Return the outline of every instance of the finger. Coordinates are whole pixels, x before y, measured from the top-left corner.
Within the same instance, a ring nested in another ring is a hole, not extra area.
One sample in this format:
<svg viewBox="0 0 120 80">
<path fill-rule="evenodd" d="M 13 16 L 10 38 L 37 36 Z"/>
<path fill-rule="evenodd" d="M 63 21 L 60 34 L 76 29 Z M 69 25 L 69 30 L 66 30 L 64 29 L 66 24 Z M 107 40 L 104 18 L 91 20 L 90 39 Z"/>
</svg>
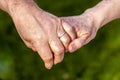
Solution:
<svg viewBox="0 0 120 80">
<path fill-rule="evenodd" d="M 93 28 L 93 30 L 91 30 L 91 34 L 89 36 L 87 40 L 86 38 L 85 44 L 89 43 L 91 40 L 95 38 L 97 30 Z"/>
<path fill-rule="evenodd" d="M 90 37 L 89 36 L 87 33 L 82 35 L 77 39 L 76 39 L 72 42 L 71 43 L 69 46 L 69 51 L 72 52 L 73 52 L 80 48 L 84 45 L 85 45 L 86 40 Z"/>
<path fill-rule="evenodd" d="M 65 33 L 64 35 L 60 37 L 60 39 L 66 50 L 67 52 L 68 48 L 68 44 L 69 45 L 71 40 L 70 40 L 69 36 Z"/>
<path fill-rule="evenodd" d="M 80 39 L 75 39 L 69 46 L 69 52 L 71 52 L 71 53 L 75 51 L 83 46 L 84 39 L 78 38 Z"/>
<path fill-rule="evenodd" d="M 61 25 L 59 27 L 58 25 L 57 32 L 58 36 L 60 39 L 66 50 L 68 49 L 68 45 L 70 44 L 71 39 L 67 33 L 65 31 Z"/>
<path fill-rule="evenodd" d="M 38 53 L 41 57 L 45 64 L 45 66 L 47 69 L 51 69 L 53 65 L 53 55 L 48 45 L 48 43 L 42 42 L 39 42 L 35 43 L 35 46 Z"/>
<path fill-rule="evenodd" d="M 73 40 L 77 37 L 77 35 L 75 31 L 74 27 L 70 26 L 69 24 L 64 21 L 62 21 L 62 25 L 64 29 L 70 37 L 72 41 Z"/>
<path fill-rule="evenodd" d="M 52 37 L 49 43 L 52 51 L 53 51 L 54 57 L 54 64 L 60 63 L 63 59 L 64 55 L 64 51 L 65 51 L 64 47 L 58 37 Z"/>
</svg>

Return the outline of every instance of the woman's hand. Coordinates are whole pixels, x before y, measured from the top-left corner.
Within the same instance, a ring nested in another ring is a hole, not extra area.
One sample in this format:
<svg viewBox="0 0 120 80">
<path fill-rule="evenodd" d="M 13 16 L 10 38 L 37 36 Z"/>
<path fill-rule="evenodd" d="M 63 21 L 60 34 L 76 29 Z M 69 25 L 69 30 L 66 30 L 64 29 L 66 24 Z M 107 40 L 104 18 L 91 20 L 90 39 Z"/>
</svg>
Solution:
<svg viewBox="0 0 120 80">
<path fill-rule="evenodd" d="M 115 19 L 120 18 L 120 0 L 104 0 L 102 1 L 98 4 L 92 8 L 86 10 L 84 14 L 83 12 L 83 14 L 79 16 L 67 17 L 62 18 L 63 21 L 65 21 L 75 28 L 77 35 L 78 38 L 72 41 L 72 43 L 70 43 L 69 47 L 69 51 L 72 52 L 73 52 L 89 42 L 90 41 L 95 37 L 97 32 L 99 28 L 111 21 Z"/>
<path fill-rule="evenodd" d="M 96 34 L 98 30 L 98 27 L 101 26 L 97 24 L 97 26 L 95 23 L 94 16 L 89 13 L 83 13 L 82 15 L 78 16 L 66 17 L 62 17 L 61 19 L 66 22 L 70 24 L 75 30 L 77 35 L 77 39 L 73 40 L 70 44 L 69 47 L 69 51 L 72 52 L 73 52 L 80 48 L 84 45 L 91 41 L 96 35 Z"/>
</svg>

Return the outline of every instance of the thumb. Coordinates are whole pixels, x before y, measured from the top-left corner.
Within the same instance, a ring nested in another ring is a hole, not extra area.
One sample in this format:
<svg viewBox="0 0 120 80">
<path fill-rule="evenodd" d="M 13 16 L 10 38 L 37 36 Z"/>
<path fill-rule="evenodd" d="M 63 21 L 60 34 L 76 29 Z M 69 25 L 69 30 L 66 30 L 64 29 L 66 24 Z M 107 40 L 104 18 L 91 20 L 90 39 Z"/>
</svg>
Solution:
<svg viewBox="0 0 120 80">
<path fill-rule="evenodd" d="M 68 49 L 70 53 L 71 51 L 71 53 L 75 51 L 83 46 L 85 41 L 85 37 L 81 37 L 83 36 L 79 37 L 80 38 L 76 39 L 70 43 L 70 44 Z"/>
</svg>

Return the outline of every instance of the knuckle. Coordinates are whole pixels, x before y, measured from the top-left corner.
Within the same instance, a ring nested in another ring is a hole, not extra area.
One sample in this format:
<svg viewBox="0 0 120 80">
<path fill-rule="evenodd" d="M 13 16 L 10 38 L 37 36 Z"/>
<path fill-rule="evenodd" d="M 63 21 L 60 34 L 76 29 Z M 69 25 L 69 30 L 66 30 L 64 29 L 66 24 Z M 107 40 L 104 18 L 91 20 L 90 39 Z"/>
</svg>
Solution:
<svg viewBox="0 0 120 80">
<path fill-rule="evenodd" d="M 32 43 L 35 43 L 40 40 L 43 39 L 41 36 L 35 36 L 31 39 Z"/>
<path fill-rule="evenodd" d="M 89 36 L 90 36 L 91 33 L 87 32 L 82 35 Z"/>
<path fill-rule="evenodd" d="M 68 37 L 66 37 L 64 41 L 66 42 L 64 43 L 68 43 L 66 44 L 70 43 L 71 39 Z"/>
<path fill-rule="evenodd" d="M 54 55 L 60 55 L 64 53 L 64 48 L 59 48 L 57 49 L 56 50 L 56 54 Z"/>
<path fill-rule="evenodd" d="M 46 58 L 45 56 L 43 60 L 46 62 L 50 62 L 54 59 L 53 58 L 52 56 L 46 56 Z"/>
<path fill-rule="evenodd" d="M 84 35 L 85 36 L 89 36 L 91 34 L 91 30 L 87 29 L 89 28 L 86 28 L 82 29 L 82 30 L 78 32 L 80 36 Z"/>
<path fill-rule="evenodd" d="M 61 38 L 62 42 L 66 44 L 67 42 L 67 44 L 70 43 L 71 40 L 69 36 L 67 35 L 66 35 Z"/>
<path fill-rule="evenodd" d="M 33 44 L 34 43 L 40 44 L 39 43 L 43 44 L 47 42 L 47 37 L 43 36 L 39 36 L 37 37 L 33 40 Z"/>
<path fill-rule="evenodd" d="M 83 34 L 83 36 L 85 39 L 89 39 L 87 38 L 90 37 L 90 33 L 87 33 Z"/>
<path fill-rule="evenodd" d="M 74 28 L 73 27 L 69 27 L 68 30 L 69 32 L 73 32 L 74 30 Z"/>
</svg>

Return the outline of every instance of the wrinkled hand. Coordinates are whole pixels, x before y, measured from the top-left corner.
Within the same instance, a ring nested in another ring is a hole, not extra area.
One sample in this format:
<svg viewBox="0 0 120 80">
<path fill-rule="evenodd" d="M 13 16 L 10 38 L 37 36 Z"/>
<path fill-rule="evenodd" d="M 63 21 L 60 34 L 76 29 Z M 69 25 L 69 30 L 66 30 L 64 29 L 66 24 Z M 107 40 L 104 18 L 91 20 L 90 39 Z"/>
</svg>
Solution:
<svg viewBox="0 0 120 80">
<path fill-rule="evenodd" d="M 61 62 L 64 56 L 65 48 L 66 50 L 68 46 L 71 40 L 71 39 L 75 39 L 75 37 L 74 30 L 66 23 L 65 22 L 61 22 L 61 20 L 55 16 L 52 15 L 42 10 L 36 5 L 37 6 L 31 5 L 33 6 L 25 5 L 20 5 L 13 9 L 13 12 L 11 8 L 11 13 L 10 13 L 12 17 L 18 32 L 24 42 L 28 47 L 34 49 L 32 50 L 37 51 L 43 60 L 45 64 L 46 68 L 50 69 L 51 68 L 53 64 L 57 64 L 57 63 Z M 62 26 L 62 24 L 64 25 L 65 29 L 69 29 L 64 35 L 63 37 L 59 39 L 59 36 L 65 32 L 65 31 Z"/>
<path fill-rule="evenodd" d="M 75 30 L 77 34 L 77 39 L 73 40 L 70 44 L 69 47 L 69 51 L 72 52 L 73 52 L 80 48 L 84 45 L 91 41 L 96 35 L 98 29 L 95 23 L 95 21 L 93 15 L 85 13 L 79 16 L 66 17 L 60 18 L 64 21 L 65 21 L 71 25 Z"/>
</svg>

